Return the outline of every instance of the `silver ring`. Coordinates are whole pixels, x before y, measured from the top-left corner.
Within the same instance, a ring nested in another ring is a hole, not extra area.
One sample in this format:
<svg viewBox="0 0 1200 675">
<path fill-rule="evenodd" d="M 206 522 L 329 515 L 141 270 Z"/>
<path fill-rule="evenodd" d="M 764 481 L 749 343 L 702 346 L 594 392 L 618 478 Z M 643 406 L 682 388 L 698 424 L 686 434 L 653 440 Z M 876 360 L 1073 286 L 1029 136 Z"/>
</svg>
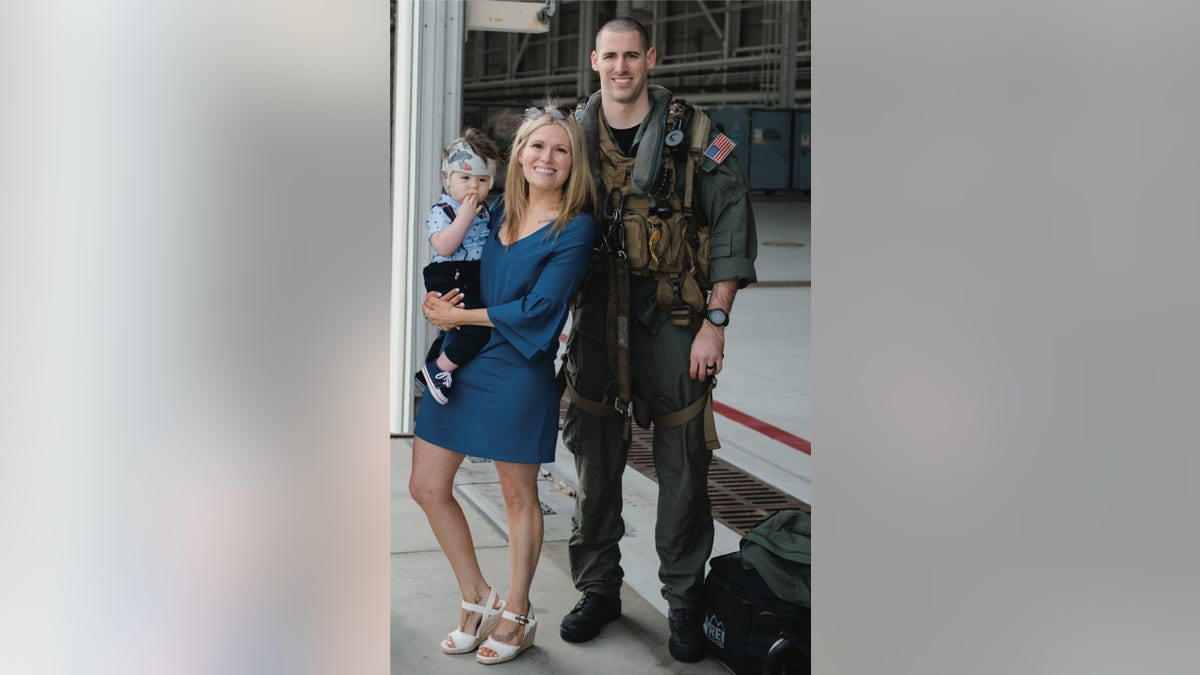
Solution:
<svg viewBox="0 0 1200 675">
<path fill-rule="evenodd" d="M 716 368 L 716 364 L 715 363 L 711 363 L 706 365 L 706 369 L 712 370 Z"/>
</svg>

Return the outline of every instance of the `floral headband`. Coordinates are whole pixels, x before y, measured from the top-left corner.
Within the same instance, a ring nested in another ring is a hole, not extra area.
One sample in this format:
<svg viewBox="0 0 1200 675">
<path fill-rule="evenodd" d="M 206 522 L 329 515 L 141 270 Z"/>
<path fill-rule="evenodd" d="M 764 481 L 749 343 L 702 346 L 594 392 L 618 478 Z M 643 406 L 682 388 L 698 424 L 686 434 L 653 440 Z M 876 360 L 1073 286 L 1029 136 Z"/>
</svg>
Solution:
<svg viewBox="0 0 1200 675">
<path fill-rule="evenodd" d="M 455 171 L 473 175 L 486 175 L 495 176 L 497 168 L 494 162 L 489 162 L 477 155 L 468 143 L 460 141 L 449 148 L 449 153 L 442 163 L 442 172 L 448 176 Z"/>
</svg>

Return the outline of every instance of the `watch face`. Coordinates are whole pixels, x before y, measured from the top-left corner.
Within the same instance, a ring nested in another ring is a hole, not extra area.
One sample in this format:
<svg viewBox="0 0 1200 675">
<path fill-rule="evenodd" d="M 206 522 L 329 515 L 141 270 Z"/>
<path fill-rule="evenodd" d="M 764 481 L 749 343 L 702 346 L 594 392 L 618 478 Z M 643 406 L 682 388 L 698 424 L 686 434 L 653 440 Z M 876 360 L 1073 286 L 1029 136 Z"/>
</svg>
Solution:
<svg viewBox="0 0 1200 675">
<path fill-rule="evenodd" d="M 714 326 L 723 326 L 727 324 L 729 319 L 726 311 L 719 309 L 710 309 L 707 313 L 707 318 Z"/>
</svg>

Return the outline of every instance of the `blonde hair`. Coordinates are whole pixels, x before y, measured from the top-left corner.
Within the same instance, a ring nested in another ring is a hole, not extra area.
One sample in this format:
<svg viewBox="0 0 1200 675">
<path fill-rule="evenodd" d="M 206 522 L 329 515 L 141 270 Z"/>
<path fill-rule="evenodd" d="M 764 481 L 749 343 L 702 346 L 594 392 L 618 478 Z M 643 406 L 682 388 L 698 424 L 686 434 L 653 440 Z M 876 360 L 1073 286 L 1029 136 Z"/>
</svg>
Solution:
<svg viewBox="0 0 1200 675">
<path fill-rule="evenodd" d="M 544 113 L 539 117 L 525 117 L 515 134 L 508 164 L 505 192 L 505 213 L 501 229 L 508 241 L 515 241 L 518 232 L 528 206 L 528 186 L 519 159 L 534 131 L 550 124 L 558 125 L 566 131 L 570 145 L 572 168 L 569 178 L 563 186 L 558 215 L 546 236 L 557 235 L 579 213 L 591 210 L 595 200 L 593 179 L 590 173 L 590 165 L 584 132 L 572 113 L 564 111 L 564 119 L 555 119 L 554 112 L 562 110 L 552 105 L 538 107 Z"/>
</svg>

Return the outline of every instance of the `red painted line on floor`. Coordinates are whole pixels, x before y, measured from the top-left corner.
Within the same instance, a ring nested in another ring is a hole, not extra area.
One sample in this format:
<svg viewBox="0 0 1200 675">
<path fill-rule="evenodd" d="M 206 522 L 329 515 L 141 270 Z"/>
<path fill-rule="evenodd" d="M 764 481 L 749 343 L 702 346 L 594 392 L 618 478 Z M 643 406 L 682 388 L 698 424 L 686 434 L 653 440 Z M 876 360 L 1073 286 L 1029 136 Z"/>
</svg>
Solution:
<svg viewBox="0 0 1200 675">
<path fill-rule="evenodd" d="M 777 441 L 811 456 L 811 445 L 809 441 L 788 432 L 757 418 L 714 400 L 713 405 L 714 412 L 759 432 Z"/>
</svg>

